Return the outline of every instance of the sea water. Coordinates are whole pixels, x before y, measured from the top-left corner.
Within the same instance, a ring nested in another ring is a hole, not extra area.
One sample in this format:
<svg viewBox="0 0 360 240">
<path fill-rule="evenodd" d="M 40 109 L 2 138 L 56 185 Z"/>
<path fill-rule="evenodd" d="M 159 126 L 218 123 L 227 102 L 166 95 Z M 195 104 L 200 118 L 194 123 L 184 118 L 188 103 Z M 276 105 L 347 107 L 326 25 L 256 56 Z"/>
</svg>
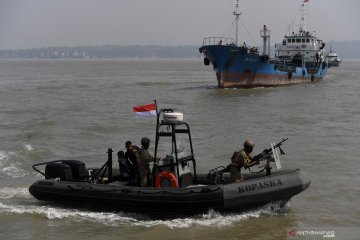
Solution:
<svg viewBox="0 0 360 240">
<path fill-rule="evenodd" d="M 85 60 L 0 60 L 0 227 L 1 239 L 321 239 L 325 236 L 334 239 L 360 239 L 360 209 L 358 203 L 360 192 L 359 162 L 360 118 L 360 60 L 345 59 L 340 68 L 330 68 L 324 82 L 277 88 L 237 89 L 218 89 L 215 74 L 209 67 L 205 67 L 200 59 L 144 60 L 140 59 L 105 60 L 89 59 Z M 106 160 L 108 147 L 116 151 L 124 149 L 125 141 L 130 140 L 140 146 L 140 139 L 145 136 L 152 140 L 150 151 L 154 152 L 155 118 L 138 119 L 133 116 L 132 106 L 151 103 L 156 99 L 160 108 L 172 107 L 184 114 L 184 119 L 190 124 L 198 172 L 207 172 L 210 168 L 229 164 L 233 151 L 241 149 L 244 139 L 251 138 L 256 144 L 254 151 L 256 153 L 285 137 L 290 139 L 282 145 L 286 155 L 281 156 L 282 168 L 301 168 L 313 179 L 310 187 L 295 197 L 281 209 L 278 202 L 247 211 L 222 214 L 211 209 L 207 213 L 190 217 L 167 220 L 153 219 L 142 215 L 123 212 L 101 212 L 60 206 L 36 200 L 28 193 L 28 187 L 43 176 L 32 170 L 32 165 L 39 162 L 60 159 L 76 159 L 84 161 L 88 167 L 101 166 Z"/>
</svg>

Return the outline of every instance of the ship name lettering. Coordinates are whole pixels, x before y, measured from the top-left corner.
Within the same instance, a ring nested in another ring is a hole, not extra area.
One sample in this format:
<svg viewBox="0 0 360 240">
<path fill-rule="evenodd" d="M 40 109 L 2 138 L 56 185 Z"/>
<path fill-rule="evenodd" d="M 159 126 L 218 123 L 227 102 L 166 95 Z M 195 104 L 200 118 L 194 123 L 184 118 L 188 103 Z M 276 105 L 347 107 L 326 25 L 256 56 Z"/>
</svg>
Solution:
<svg viewBox="0 0 360 240">
<path fill-rule="evenodd" d="M 239 192 L 247 192 L 252 191 L 259 190 L 267 188 L 275 187 L 278 186 L 283 185 L 283 184 L 280 179 L 275 179 L 277 180 L 272 180 L 261 182 L 254 183 L 250 184 L 248 184 L 241 186 L 238 188 Z"/>
<path fill-rule="evenodd" d="M 243 61 L 248 62 L 256 62 L 256 59 L 252 58 L 245 58 L 245 60 Z"/>
</svg>

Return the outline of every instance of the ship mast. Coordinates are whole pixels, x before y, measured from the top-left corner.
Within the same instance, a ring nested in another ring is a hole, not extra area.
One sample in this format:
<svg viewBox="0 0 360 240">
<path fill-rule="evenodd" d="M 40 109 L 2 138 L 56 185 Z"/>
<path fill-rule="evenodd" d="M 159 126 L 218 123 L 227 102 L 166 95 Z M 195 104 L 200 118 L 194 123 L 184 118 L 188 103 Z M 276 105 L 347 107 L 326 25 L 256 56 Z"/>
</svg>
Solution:
<svg viewBox="0 0 360 240">
<path fill-rule="evenodd" d="M 271 31 L 267 29 L 267 27 L 265 24 L 263 27 L 263 30 L 260 30 L 260 35 L 263 39 L 263 55 L 267 55 L 270 56 L 270 35 Z"/>
<path fill-rule="evenodd" d="M 307 26 L 306 19 L 306 8 L 305 3 L 309 2 L 307 1 L 309 0 L 304 0 L 304 2 L 302 4 L 301 10 L 301 14 L 300 29 L 299 28 L 300 32 L 299 30 L 300 33 L 305 32 L 306 32 L 306 31 L 305 27 Z"/>
<path fill-rule="evenodd" d="M 233 11 L 233 14 L 235 17 L 236 28 L 235 39 L 236 46 L 238 46 L 238 27 L 239 17 L 241 14 L 241 12 L 239 12 L 239 0 L 237 0 L 236 7 L 235 11 Z"/>
</svg>

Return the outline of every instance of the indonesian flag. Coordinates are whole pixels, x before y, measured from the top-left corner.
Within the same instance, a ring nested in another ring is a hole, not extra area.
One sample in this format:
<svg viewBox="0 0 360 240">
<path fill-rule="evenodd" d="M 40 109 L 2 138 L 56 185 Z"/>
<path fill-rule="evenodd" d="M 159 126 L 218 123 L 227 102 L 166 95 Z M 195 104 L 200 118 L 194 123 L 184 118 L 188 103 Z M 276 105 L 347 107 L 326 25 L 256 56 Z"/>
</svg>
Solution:
<svg viewBox="0 0 360 240">
<path fill-rule="evenodd" d="M 149 104 L 140 106 L 134 106 L 133 109 L 135 116 L 140 117 L 156 116 L 157 115 L 156 110 L 156 105 L 154 102 L 153 104 Z"/>
</svg>

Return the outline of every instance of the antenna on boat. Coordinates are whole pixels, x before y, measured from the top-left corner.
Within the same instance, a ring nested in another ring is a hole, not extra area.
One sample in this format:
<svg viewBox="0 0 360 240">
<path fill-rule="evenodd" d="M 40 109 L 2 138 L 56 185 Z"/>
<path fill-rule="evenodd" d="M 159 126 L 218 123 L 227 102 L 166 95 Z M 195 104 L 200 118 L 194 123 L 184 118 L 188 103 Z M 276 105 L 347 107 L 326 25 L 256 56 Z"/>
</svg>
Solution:
<svg viewBox="0 0 360 240">
<path fill-rule="evenodd" d="M 330 53 L 332 53 L 332 40 L 330 43 Z"/>
<path fill-rule="evenodd" d="M 233 15 L 235 16 L 236 29 L 235 38 L 235 43 L 237 47 L 238 45 L 238 27 L 239 17 L 241 14 L 241 12 L 239 12 L 239 0 L 237 0 L 236 7 L 235 11 L 233 11 Z"/>
</svg>

